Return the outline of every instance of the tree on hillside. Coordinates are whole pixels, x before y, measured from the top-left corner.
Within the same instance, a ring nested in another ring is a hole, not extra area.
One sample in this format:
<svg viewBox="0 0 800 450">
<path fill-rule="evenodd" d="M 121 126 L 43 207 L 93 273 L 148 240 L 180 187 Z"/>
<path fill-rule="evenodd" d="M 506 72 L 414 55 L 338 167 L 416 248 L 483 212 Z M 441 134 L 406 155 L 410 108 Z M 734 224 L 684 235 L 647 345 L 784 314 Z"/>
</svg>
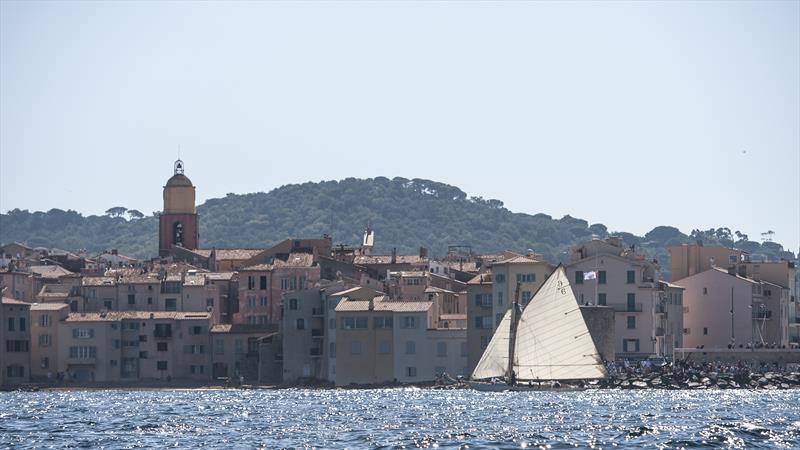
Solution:
<svg viewBox="0 0 800 450">
<path fill-rule="evenodd" d="M 127 210 L 127 208 L 117 206 L 119 207 L 113 207 L 109 209 L 104 213 L 112 217 L 119 217 L 123 215 Z"/>
<path fill-rule="evenodd" d="M 133 209 L 127 211 L 127 213 L 131 219 L 140 219 L 144 217 L 143 213 L 137 210 Z"/>
</svg>

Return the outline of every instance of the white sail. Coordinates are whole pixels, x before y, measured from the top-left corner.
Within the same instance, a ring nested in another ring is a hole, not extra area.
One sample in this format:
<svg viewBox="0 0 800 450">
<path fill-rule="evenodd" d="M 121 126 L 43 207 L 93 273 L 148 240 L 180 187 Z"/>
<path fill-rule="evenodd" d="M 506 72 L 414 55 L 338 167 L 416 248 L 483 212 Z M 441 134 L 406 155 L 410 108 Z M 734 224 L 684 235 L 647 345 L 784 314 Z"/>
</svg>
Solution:
<svg viewBox="0 0 800 450">
<path fill-rule="evenodd" d="M 582 315 L 578 304 L 563 267 L 559 267 L 545 282 L 526 307 L 519 321 L 516 336 L 515 361 L 514 368 L 518 380 L 568 380 L 605 378 L 606 372 Z"/>
<path fill-rule="evenodd" d="M 486 379 L 496 377 L 500 378 L 505 376 L 508 366 L 509 342 L 509 336 L 511 317 L 511 310 L 509 309 L 504 316 L 497 328 L 491 340 L 471 376 L 472 380 L 481 379 Z"/>
</svg>

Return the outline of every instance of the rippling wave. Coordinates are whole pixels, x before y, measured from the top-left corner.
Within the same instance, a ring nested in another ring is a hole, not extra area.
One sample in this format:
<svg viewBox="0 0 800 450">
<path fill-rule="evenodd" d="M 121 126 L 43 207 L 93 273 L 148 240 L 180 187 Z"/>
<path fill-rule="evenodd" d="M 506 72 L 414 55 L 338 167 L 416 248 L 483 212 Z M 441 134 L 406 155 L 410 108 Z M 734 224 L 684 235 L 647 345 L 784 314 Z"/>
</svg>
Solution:
<svg viewBox="0 0 800 450">
<path fill-rule="evenodd" d="M 20 448 L 136 448 L 145 447 L 282 448 L 516 448 L 687 448 L 710 447 L 733 448 L 800 448 L 800 391 L 624 391 L 604 390 L 566 393 L 536 392 L 485 393 L 467 390 L 427 390 L 413 388 L 365 390 L 221 390 L 0 392 L 0 447 Z"/>
</svg>

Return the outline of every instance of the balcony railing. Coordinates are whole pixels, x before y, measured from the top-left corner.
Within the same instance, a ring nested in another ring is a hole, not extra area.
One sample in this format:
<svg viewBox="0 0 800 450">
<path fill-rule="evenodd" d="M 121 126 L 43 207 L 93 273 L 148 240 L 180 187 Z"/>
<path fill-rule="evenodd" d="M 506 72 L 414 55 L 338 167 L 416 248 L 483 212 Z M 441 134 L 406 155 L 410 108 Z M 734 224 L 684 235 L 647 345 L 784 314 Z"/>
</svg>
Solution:
<svg viewBox="0 0 800 450">
<path fill-rule="evenodd" d="M 312 329 L 311 332 L 312 337 L 324 337 L 324 330 L 322 329 Z"/>
<path fill-rule="evenodd" d="M 753 311 L 752 316 L 753 319 L 771 319 L 772 314 L 772 310 L 760 310 L 758 311 Z"/>
<path fill-rule="evenodd" d="M 613 307 L 616 312 L 642 312 L 642 304 L 640 303 L 634 303 L 636 304 L 628 305 L 629 304 L 621 305 L 614 305 Z"/>
<path fill-rule="evenodd" d="M 323 316 L 324 314 L 323 308 L 313 308 L 312 311 L 312 316 Z"/>
</svg>

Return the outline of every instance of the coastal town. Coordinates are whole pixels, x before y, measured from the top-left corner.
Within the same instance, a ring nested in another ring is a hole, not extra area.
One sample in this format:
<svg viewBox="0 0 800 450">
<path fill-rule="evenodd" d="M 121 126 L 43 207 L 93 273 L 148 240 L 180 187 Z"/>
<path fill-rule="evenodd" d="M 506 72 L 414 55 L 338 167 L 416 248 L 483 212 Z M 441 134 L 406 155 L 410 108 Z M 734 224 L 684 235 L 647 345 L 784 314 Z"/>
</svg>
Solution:
<svg viewBox="0 0 800 450">
<path fill-rule="evenodd" d="M 448 247 L 447 255 L 433 256 L 422 246 L 413 254 L 374 251 L 381 232 L 365 225 L 361 242 L 335 246 L 332 236 L 291 236 L 268 248 L 203 248 L 193 186 L 179 159 L 163 190 L 163 209 L 159 214 L 158 255 L 144 261 L 111 249 L 95 255 L 52 248 L 31 248 L 15 241 L 0 246 L 0 343 L 0 386 L 11 389 L 28 386 L 246 385 L 251 386 L 426 384 L 446 379 L 470 378 L 508 309 L 517 301 L 523 308 L 557 269 L 563 269 L 598 354 L 613 373 L 632 373 L 625 368 L 646 367 L 644 378 L 615 383 L 660 385 L 663 379 L 648 369 L 668 362 L 697 377 L 692 368 L 716 366 L 737 374 L 742 367 L 786 369 L 800 364 L 800 317 L 797 299 L 800 282 L 794 261 L 757 259 L 740 249 L 692 243 L 669 247 L 670 280 L 663 279 L 660 265 L 614 235 L 577 243 L 560 268 L 532 249 L 522 253 L 504 250 L 482 255 L 460 242 Z"/>
</svg>

